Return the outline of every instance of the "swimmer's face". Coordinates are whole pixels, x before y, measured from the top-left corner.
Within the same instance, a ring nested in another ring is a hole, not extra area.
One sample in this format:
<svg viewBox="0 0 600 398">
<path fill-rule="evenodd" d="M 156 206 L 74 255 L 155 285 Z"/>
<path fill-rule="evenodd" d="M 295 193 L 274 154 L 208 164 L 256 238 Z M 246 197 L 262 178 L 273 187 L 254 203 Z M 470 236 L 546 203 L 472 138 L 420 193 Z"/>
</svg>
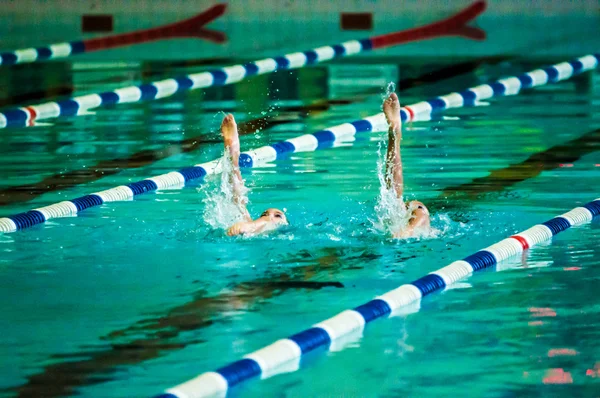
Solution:
<svg viewBox="0 0 600 398">
<path fill-rule="evenodd" d="M 268 209 L 262 213 L 260 219 L 264 219 L 273 223 L 278 226 L 281 225 L 287 225 L 289 224 L 285 214 L 281 211 L 281 210 L 273 208 L 269 208 L 271 209 Z"/>
<path fill-rule="evenodd" d="M 423 227 L 430 228 L 430 214 L 426 206 L 422 202 L 418 201 L 412 201 L 407 204 L 408 209 L 412 210 L 411 213 L 411 218 L 409 224 L 413 227 Z"/>
</svg>

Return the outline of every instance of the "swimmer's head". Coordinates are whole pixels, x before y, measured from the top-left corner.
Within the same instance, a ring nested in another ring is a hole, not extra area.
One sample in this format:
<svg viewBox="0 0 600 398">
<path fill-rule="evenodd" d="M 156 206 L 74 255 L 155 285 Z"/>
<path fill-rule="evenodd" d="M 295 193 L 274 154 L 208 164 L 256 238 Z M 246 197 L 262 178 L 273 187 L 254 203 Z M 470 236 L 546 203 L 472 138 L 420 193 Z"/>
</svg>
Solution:
<svg viewBox="0 0 600 398">
<path fill-rule="evenodd" d="M 263 212 L 259 218 L 261 220 L 269 221 L 270 222 L 277 226 L 290 225 L 284 212 L 278 209 L 273 208 L 269 208 Z"/>
<path fill-rule="evenodd" d="M 408 210 L 411 214 L 409 225 L 413 228 L 417 228 L 430 229 L 430 214 L 426 206 L 422 202 L 418 201 L 411 201 L 407 203 Z"/>
</svg>

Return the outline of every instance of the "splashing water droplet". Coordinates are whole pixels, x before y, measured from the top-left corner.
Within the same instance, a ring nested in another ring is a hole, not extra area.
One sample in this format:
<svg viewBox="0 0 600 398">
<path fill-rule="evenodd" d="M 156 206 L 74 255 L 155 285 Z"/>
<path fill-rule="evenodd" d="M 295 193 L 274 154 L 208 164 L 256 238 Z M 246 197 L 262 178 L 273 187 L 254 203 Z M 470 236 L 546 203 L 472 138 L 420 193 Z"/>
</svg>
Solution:
<svg viewBox="0 0 600 398">
<path fill-rule="evenodd" d="M 234 194 L 231 182 L 233 175 L 233 169 L 229 154 L 226 150 L 221 160 L 222 164 L 222 173 L 206 180 L 207 183 L 197 190 L 202 191 L 207 195 L 203 201 L 205 205 L 203 216 L 204 221 L 213 228 L 217 229 L 221 228 L 224 229 L 228 228 L 235 223 L 244 220 L 244 214 L 241 208 L 234 203 Z M 243 197 L 241 202 L 247 202 L 248 189 L 244 187 L 241 193 Z"/>
<path fill-rule="evenodd" d="M 396 84 L 393 82 L 389 82 L 385 90 L 382 94 L 381 97 L 382 101 L 383 101 L 388 98 L 391 93 L 395 92 L 396 88 Z"/>
<path fill-rule="evenodd" d="M 385 161 L 381 143 L 380 141 L 378 148 L 377 173 L 380 184 L 379 194 L 375 208 L 376 220 L 371 220 L 374 229 L 383 234 L 391 235 L 400 231 L 404 230 L 407 226 L 411 216 L 407 210 L 403 202 L 403 198 L 398 198 L 393 188 L 388 189 L 385 180 Z"/>
<path fill-rule="evenodd" d="M 396 91 L 396 84 L 393 82 L 389 82 L 386 91 L 386 97 L 390 95 L 392 93 Z"/>
</svg>

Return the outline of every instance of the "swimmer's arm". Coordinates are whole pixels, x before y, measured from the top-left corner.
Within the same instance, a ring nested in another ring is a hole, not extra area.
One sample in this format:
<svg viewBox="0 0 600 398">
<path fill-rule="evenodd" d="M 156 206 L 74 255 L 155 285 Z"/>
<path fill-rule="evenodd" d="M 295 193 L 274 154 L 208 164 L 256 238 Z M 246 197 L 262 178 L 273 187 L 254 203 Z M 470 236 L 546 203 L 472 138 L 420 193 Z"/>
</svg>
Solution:
<svg viewBox="0 0 600 398">
<path fill-rule="evenodd" d="M 249 235 L 253 235 L 269 231 L 273 229 L 272 222 L 267 221 L 258 219 L 260 220 L 238 222 L 231 227 L 227 231 L 227 236 Z"/>
</svg>

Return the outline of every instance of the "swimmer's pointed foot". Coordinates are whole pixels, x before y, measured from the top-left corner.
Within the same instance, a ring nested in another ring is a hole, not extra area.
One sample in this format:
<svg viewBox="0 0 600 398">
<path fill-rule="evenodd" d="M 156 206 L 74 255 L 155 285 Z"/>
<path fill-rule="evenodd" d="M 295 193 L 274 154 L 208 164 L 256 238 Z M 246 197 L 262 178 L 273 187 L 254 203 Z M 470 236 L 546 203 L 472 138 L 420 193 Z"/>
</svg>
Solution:
<svg viewBox="0 0 600 398">
<path fill-rule="evenodd" d="M 232 114 L 227 114 L 223 119 L 220 129 L 224 140 L 224 144 L 226 148 L 230 148 L 235 151 L 239 152 L 239 139 L 237 125 L 235 120 Z"/>
<path fill-rule="evenodd" d="M 399 130 L 401 126 L 400 111 L 400 105 L 398 97 L 395 93 L 391 93 L 388 98 L 384 100 L 383 107 L 383 111 L 387 120 L 389 127 L 395 131 Z"/>
</svg>

